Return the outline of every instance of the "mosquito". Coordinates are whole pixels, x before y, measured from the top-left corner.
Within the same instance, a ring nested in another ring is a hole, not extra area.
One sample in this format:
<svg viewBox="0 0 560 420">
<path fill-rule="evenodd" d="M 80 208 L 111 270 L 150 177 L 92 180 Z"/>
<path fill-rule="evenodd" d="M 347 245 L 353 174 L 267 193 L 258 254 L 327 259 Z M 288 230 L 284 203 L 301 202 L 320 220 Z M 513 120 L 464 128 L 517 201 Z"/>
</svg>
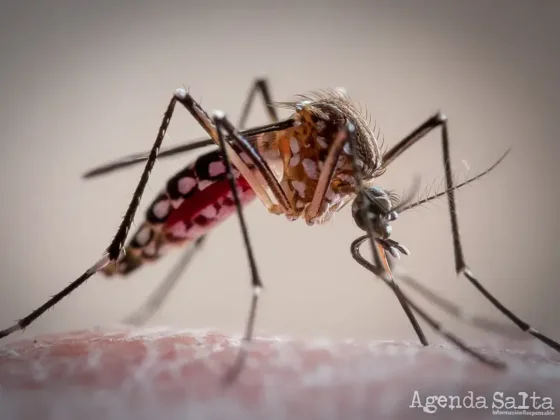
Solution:
<svg viewBox="0 0 560 420">
<path fill-rule="evenodd" d="M 299 96 L 297 101 L 276 103 L 272 101 L 267 79 L 255 79 L 246 102 L 237 129 L 221 110 L 209 115 L 185 88 L 177 89 L 171 97 L 151 151 L 127 156 L 89 171 L 83 177 L 92 178 L 142 162 L 146 164 L 124 217 L 114 237 L 100 258 L 79 277 L 37 309 L 0 333 L 2 338 L 26 327 L 98 272 L 108 275 L 129 275 L 145 263 L 158 260 L 167 248 L 191 244 L 175 269 L 139 314 L 144 319 L 158 306 L 187 265 L 194 251 L 201 248 L 209 231 L 233 213 L 237 214 L 250 270 L 252 297 L 239 360 L 252 338 L 260 292 L 263 288 L 242 207 L 257 198 L 272 214 L 283 215 L 290 221 L 302 219 L 309 225 L 326 223 L 337 212 L 350 203 L 355 224 L 366 233 L 351 244 L 351 253 L 356 261 L 386 283 L 395 294 L 422 344 L 429 344 L 416 316 L 420 317 L 437 333 L 480 361 L 494 368 L 505 368 L 503 362 L 490 358 L 466 345 L 458 336 L 446 330 L 399 288 L 393 274 L 391 257 L 409 254 L 408 248 L 391 238 L 392 223 L 404 212 L 445 195 L 448 203 L 457 276 L 461 274 L 524 333 L 528 333 L 560 352 L 560 344 L 537 331 L 510 311 L 482 286 L 466 263 L 460 238 L 454 191 L 491 172 L 508 155 L 509 149 L 487 170 L 459 184 L 455 183 L 450 161 L 448 119 L 441 113 L 434 114 L 393 147 L 382 152 L 376 132 L 343 89 L 330 89 Z M 434 129 L 441 129 L 445 190 L 415 201 L 414 189 L 402 198 L 374 183 L 400 155 Z M 145 219 L 127 243 L 127 237 L 156 159 L 171 156 L 188 151 L 217 145 L 217 148 L 200 156 L 171 178 L 146 211 Z M 160 149 L 177 104 L 182 105 L 211 138 Z M 465 317 L 461 311 L 409 277 L 402 277 L 402 281 L 430 301 L 461 320 L 483 329 L 510 334 L 510 327 L 477 317 Z M 244 129 L 250 110 L 258 93 L 263 99 L 271 123 L 248 129 Z M 366 239 L 370 242 L 373 264 L 360 253 L 360 246 Z M 288 108 L 293 114 L 284 120 L 278 117 L 277 108 Z"/>
</svg>

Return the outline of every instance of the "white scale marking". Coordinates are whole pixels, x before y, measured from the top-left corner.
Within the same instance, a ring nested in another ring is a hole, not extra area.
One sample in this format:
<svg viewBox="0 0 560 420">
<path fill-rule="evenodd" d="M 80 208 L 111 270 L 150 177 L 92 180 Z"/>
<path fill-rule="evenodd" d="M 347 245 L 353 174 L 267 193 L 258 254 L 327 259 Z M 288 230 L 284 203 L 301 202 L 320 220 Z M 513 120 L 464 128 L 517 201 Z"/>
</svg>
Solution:
<svg viewBox="0 0 560 420">
<path fill-rule="evenodd" d="M 290 140 L 290 148 L 293 154 L 295 154 L 299 153 L 300 149 L 299 144 L 296 138 L 294 137 L 293 136 Z"/>
<path fill-rule="evenodd" d="M 135 238 L 139 245 L 143 247 L 147 245 L 152 235 L 152 232 L 150 227 L 149 226 L 145 226 L 137 233 Z"/>
<path fill-rule="evenodd" d="M 306 187 L 305 183 L 298 181 L 293 181 L 292 184 L 293 187 L 298 193 L 301 197 L 305 197 L 305 193 Z"/>
<path fill-rule="evenodd" d="M 300 102 L 296 105 L 296 109 L 301 110 L 302 110 L 307 106 L 311 104 L 313 102 L 310 100 L 305 100 Z"/>
<path fill-rule="evenodd" d="M 209 186 L 213 184 L 213 182 L 208 180 L 201 180 L 198 182 L 198 186 L 199 190 L 203 190 Z"/>
<path fill-rule="evenodd" d="M 217 216 L 218 212 L 214 206 L 215 205 L 209 205 L 200 212 L 199 214 L 209 219 L 215 218 Z"/>
<path fill-rule="evenodd" d="M 215 177 L 223 174 L 227 171 L 226 170 L 225 164 L 221 161 L 218 161 L 210 163 L 208 170 L 211 177 Z"/>
<path fill-rule="evenodd" d="M 152 211 L 156 218 L 161 219 L 162 219 L 168 216 L 170 205 L 170 201 L 165 199 L 156 203 L 153 207 Z"/>
<path fill-rule="evenodd" d="M 183 195 L 184 195 L 190 192 L 197 184 L 197 182 L 195 178 L 189 177 L 184 177 L 179 180 L 178 185 L 179 192 Z"/>
<path fill-rule="evenodd" d="M 207 230 L 207 228 L 194 224 L 196 225 L 191 226 L 187 233 L 185 237 L 186 237 L 193 240 L 203 235 Z"/>
<path fill-rule="evenodd" d="M 146 247 L 143 250 L 144 255 L 150 256 L 154 257 L 157 253 L 156 242 L 154 241 L 151 243 Z"/>
<path fill-rule="evenodd" d="M 319 144 L 323 149 L 327 149 L 328 147 L 328 145 L 324 137 L 320 136 L 317 136 L 316 139 Z"/>
<path fill-rule="evenodd" d="M 185 99 L 187 95 L 187 93 L 185 89 L 183 88 L 179 88 L 175 90 L 174 96 L 179 99 Z"/>
<path fill-rule="evenodd" d="M 182 222 L 178 222 L 171 226 L 170 231 L 173 236 L 177 238 L 186 238 L 187 236 L 187 230 L 185 224 Z"/>
<path fill-rule="evenodd" d="M 213 113 L 212 112 L 214 118 L 219 119 L 224 119 L 225 117 L 225 113 L 223 111 L 219 110 L 214 110 Z"/>
<path fill-rule="evenodd" d="M 343 147 L 343 152 L 348 155 L 351 155 L 351 151 L 350 142 L 348 141 L 346 141 Z"/>
<path fill-rule="evenodd" d="M 294 154 L 290 159 L 289 164 L 291 167 L 295 167 L 299 164 L 300 160 L 300 158 L 299 154 Z"/>
<path fill-rule="evenodd" d="M 304 170 L 305 174 L 311 179 L 315 180 L 318 179 L 318 175 L 317 166 L 315 162 L 313 160 L 306 158 L 307 159 L 303 159 L 302 163 Z"/>
</svg>

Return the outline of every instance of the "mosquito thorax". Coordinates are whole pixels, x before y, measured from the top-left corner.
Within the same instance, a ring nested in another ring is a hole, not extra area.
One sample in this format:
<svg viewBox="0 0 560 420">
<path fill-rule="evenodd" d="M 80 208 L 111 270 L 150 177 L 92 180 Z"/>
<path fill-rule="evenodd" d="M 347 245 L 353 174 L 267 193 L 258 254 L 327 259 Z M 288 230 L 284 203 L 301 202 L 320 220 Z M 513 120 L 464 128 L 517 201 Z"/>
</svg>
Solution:
<svg viewBox="0 0 560 420">
<path fill-rule="evenodd" d="M 398 216 L 397 212 L 393 210 L 393 205 L 389 192 L 377 186 L 373 186 L 367 188 L 357 196 L 352 205 L 352 215 L 355 222 L 359 228 L 368 232 L 367 217 L 375 235 L 380 239 L 388 239 L 392 232 L 392 228 L 390 222 L 394 221 Z"/>
<path fill-rule="evenodd" d="M 367 181 L 378 176 L 381 165 L 381 154 L 374 134 L 364 118 L 352 103 L 344 91 L 337 88 L 303 97 L 297 102 L 285 104 L 295 112 L 291 117 L 295 124 L 290 128 L 263 136 L 259 143 L 261 153 L 275 148 L 278 152 L 277 158 L 283 166 L 281 183 L 288 196 L 297 218 L 301 217 L 309 224 L 324 223 L 355 194 L 354 159 L 362 170 L 363 179 Z M 338 160 L 330 183 L 327 187 L 319 208 L 313 206 L 313 202 L 321 174 L 327 163 L 331 145 L 345 128 L 347 123 L 351 123 L 355 128 L 355 137 L 357 148 L 357 156 L 353 157 L 348 142 L 344 146 Z"/>
</svg>

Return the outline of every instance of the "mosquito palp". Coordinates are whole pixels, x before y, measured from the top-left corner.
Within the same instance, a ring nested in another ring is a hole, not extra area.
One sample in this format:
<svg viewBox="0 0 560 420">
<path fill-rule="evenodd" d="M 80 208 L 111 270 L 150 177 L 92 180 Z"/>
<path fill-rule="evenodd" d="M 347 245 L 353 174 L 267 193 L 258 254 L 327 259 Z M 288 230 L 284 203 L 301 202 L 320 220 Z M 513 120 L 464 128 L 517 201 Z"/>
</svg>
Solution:
<svg viewBox="0 0 560 420">
<path fill-rule="evenodd" d="M 381 278 L 395 293 L 400 295 L 411 309 L 435 330 L 438 334 L 442 335 L 448 340 L 467 353 L 484 363 L 495 368 L 502 369 L 506 367 L 503 362 L 493 359 L 487 357 L 481 353 L 472 349 L 468 346 L 459 338 L 452 333 L 444 329 L 441 324 L 428 314 L 398 288 L 397 284 L 391 279 L 387 279 L 385 270 L 376 265 L 369 262 L 359 253 L 359 246 L 365 241 L 369 239 L 369 235 L 365 235 L 356 239 L 351 245 L 351 251 L 352 255 L 358 263 Z"/>
<path fill-rule="evenodd" d="M 469 354 L 492 367 L 500 368 L 504 365 L 470 348 L 455 335 L 442 329 L 440 325 L 401 290 L 387 254 L 397 257 L 410 254 L 406 247 L 391 237 L 393 223 L 403 212 L 445 195 L 448 199 L 456 269 L 519 328 L 560 352 L 560 344 L 537 331 L 516 316 L 484 288 L 467 266 L 460 239 L 454 191 L 486 174 L 499 164 L 507 152 L 489 169 L 455 186 L 450 160 L 447 117 L 440 113 L 429 118 L 409 135 L 386 151 L 378 144 L 378 133 L 352 102 L 344 90 L 334 89 L 316 92 L 292 102 L 273 103 L 267 80 L 257 79 L 252 87 L 237 127 L 219 110 L 209 115 L 185 89 L 176 90 L 169 102 L 152 148 L 149 152 L 130 155 L 89 171 L 83 177 L 91 178 L 144 162 L 145 166 L 121 224 L 101 258 L 69 285 L 31 313 L 0 333 L 0 338 L 25 328 L 97 272 L 107 275 L 129 275 L 145 263 L 158 260 L 168 247 L 194 244 L 193 252 L 197 251 L 211 229 L 235 212 L 238 217 L 251 275 L 252 296 L 244 338 L 247 344 L 252 338 L 259 296 L 263 286 L 252 247 L 248 228 L 242 208 L 257 197 L 272 214 L 283 215 L 289 220 L 303 219 L 308 225 L 325 223 L 346 205 L 352 202 L 352 215 L 356 225 L 367 233 L 352 243 L 351 252 L 356 261 L 385 282 L 395 294 L 422 344 L 427 345 L 428 341 L 416 317 L 420 317 L 437 332 Z M 395 159 L 436 128 L 441 130 L 445 191 L 415 201 L 413 192 L 400 198 L 374 184 Z M 145 221 L 126 243 L 128 234 L 156 159 L 214 145 L 213 150 L 201 155 L 171 178 L 147 209 Z M 181 105 L 211 138 L 163 149 L 162 144 L 177 104 Z M 173 272 L 132 320 L 136 323 L 146 321 L 161 304 L 186 267 L 193 254 L 188 251 Z M 245 130 L 248 114 L 258 93 L 263 98 L 271 123 Z M 405 282 L 435 305 L 450 309 L 437 295 Z M 359 246 L 367 239 L 370 243 L 374 263 L 361 256 Z M 288 108 L 292 113 L 287 119 L 278 119 L 276 107 Z M 238 372 L 246 354 L 244 345 L 232 372 Z M 478 322 L 479 327 L 491 325 Z"/>
</svg>

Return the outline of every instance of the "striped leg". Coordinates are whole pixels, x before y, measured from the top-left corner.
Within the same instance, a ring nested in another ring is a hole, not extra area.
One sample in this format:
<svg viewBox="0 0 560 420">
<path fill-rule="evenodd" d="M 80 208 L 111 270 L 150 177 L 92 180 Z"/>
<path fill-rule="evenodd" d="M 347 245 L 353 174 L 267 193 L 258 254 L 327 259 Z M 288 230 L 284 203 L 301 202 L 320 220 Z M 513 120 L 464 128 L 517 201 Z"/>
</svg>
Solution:
<svg viewBox="0 0 560 420">
<path fill-rule="evenodd" d="M 128 233 L 133 221 L 152 170 L 175 109 L 177 103 L 182 104 L 196 121 L 201 125 L 215 142 L 220 144 L 222 149 L 227 148 L 224 141 L 218 141 L 218 131 L 215 123 L 193 98 L 190 94 L 183 89 L 178 89 L 170 100 L 166 110 L 155 141 L 150 152 L 144 169 L 123 219 L 114 237 L 100 259 L 91 266 L 81 275 L 35 310 L 4 330 L 0 330 L 0 339 L 27 327 L 43 314 L 82 285 L 91 277 L 109 264 L 115 264 L 122 252 Z M 218 121 L 223 125 L 223 119 Z M 235 187 L 232 192 L 237 193 Z"/>
<path fill-rule="evenodd" d="M 147 300 L 132 313 L 125 318 L 124 323 L 137 326 L 143 325 L 164 305 L 167 298 L 183 276 L 188 266 L 195 254 L 201 250 L 205 242 L 207 235 L 196 240 L 193 245 L 188 247 L 175 266 L 150 295 Z M 264 102 L 266 108 L 271 122 L 278 122 L 278 116 L 275 108 L 267 105 L 272 103 L 269 84 L 266 79 L 256 79 L 245 102 L 238 126 L 239 130 L 244 130 L 251 110 L 256 98 L 256 94 L 260 93 Z"/>
</svg>

